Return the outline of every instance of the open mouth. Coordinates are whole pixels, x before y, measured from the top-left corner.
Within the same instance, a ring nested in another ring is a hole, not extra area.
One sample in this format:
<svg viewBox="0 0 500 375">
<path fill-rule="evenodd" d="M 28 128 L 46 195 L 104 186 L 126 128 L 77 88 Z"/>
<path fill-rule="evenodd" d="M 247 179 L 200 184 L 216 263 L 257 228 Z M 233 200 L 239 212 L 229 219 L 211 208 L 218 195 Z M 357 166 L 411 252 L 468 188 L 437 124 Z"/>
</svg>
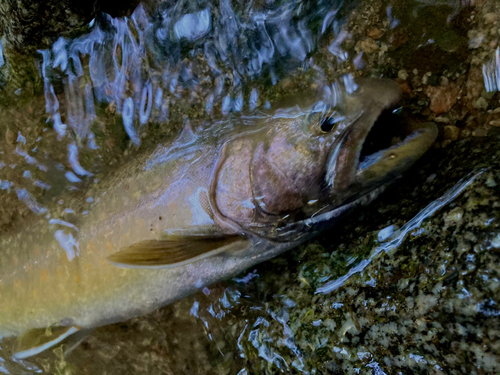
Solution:
<svg viewBox="0 0 500 375">
<path fill-rule="evenodd" d="M 423 155 L 434 141 L 437 135 L 437 129 L 434 123 L 420 123 L 404 115 L 402 108 L 397 106 L 383 110 L 371 128 L 362 145 L 359 156 L 356 174 L 360 177 L 367 179 L 373 179 L 375 175 L 391 174 L 398 173 L 407 168 L 415 161 Z"/>
<path fill-rule="evenodd" d="M 400 108 L 384 110 L 372 127 L 361 147 L 356 172 L 355 182 L 360 186 L 368 187 L 382 184 L 393 179 L 406 170 L 428 150 L 437 137 L 437 126 L 433 123 L 421 123 L 401 114 Z"/>
<path fill-rule="evenodd" d="M 360 113 L 352 118 L 349 123 L 332 148 L 327 165 L 325 180 L 334 194 L 350 194 L 354 191 L 367 191 L 394 178 L 405 170 L 426 152 L 434 141 L 437 135 L 437 129 L 434 123 L 421 123 L 404 114 L 398 103 L 400 99 L 400 90 L 396 83 L 388 80 L 374 80 L 367 79 L 359 81 L 360 89 L 357 96 L 353 96 L 354 104 L 350 113 Z"/>
<path fill-rule="evenodd" d="M 359 168 L 362 169 L 362 167 L 370 158 L 370 156 L 374 155 L 378 152 L 388 149 L 404 140 L 409 134 L 407 134 L 408 130 L 404 125 L 401 113 L 402 111 L 402 107 L 395 107 L 385 109 L 378 118 L 370 130 L 364 142 L 360 153 L 359 162 Z"/>
</svg>

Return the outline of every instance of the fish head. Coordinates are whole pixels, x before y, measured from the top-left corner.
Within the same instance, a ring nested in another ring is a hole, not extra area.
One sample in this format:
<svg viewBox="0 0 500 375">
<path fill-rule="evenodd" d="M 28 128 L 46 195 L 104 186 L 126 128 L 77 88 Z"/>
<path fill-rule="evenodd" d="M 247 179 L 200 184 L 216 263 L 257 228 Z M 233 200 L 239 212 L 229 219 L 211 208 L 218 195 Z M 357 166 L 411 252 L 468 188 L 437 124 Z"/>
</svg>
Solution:
<svg viewBox="0 0 500 375">
<path fill-rule="evenodd" d="M 252 183 L 253 195 L 262 213 L 273 216 L 294 213 L 294 217 L 308 217 L 324 207 L 332 210 L 366 194 L 393 180 L 424 154 L 434 141 L 437 135 L 435 124 L 404 124 L 391 118 L 387 113 L 397 117 L 392 111 L 400 100 L 401 90 L 396 82 L 386 79 L 359 79 L 346 84 L 322 85 L 281 100 L 277 105 L 277 109 L 268 121 L 269 125 L 254 151 L 252 165 Z"/>
</svg>

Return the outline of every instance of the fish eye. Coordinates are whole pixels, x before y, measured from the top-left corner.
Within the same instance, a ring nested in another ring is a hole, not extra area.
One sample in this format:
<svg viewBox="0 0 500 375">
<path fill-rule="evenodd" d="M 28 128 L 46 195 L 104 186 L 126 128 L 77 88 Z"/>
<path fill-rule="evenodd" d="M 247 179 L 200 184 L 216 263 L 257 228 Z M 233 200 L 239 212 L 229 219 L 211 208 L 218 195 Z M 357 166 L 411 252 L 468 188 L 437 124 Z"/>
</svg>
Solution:
<svg viewBox="0 0 500 375">
<path fill-rule="evenodd" d="M 326 133 L 332 131 L 335 126 L 336 122 L 334 118 L 330 117 L 326 117 L 326 118 L 322 120 L 320 128 L 322 131 Z"/>
</svg>

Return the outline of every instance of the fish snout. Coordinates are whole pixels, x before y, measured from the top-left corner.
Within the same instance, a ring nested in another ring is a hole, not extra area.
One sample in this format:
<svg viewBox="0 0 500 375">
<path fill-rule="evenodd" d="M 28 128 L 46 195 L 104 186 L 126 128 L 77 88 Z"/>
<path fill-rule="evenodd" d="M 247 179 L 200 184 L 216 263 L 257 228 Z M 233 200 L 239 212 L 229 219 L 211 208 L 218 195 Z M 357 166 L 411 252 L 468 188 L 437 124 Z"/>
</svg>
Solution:
<svg viewBox="0 0 500 375">
<path fill-rule="evenodd" d="M 386 79 L 360 79 L 355 82 L 358 87 L 355 93 L 349 98 L 350 122 L 332 148 L 327 165 L 326 181 L 330 187 L 331 195 L 341 197 L 364 194 L 393 179 L 398 176 L 407 169 L 427 151 L 437 137 L 437 129 L 434 123 L 427 123 L 423 124 L 405 117 L 402 113 L 402 108 L 397 106 L 401 97 L 401 89 L 396 82 Z"/>
</svg>

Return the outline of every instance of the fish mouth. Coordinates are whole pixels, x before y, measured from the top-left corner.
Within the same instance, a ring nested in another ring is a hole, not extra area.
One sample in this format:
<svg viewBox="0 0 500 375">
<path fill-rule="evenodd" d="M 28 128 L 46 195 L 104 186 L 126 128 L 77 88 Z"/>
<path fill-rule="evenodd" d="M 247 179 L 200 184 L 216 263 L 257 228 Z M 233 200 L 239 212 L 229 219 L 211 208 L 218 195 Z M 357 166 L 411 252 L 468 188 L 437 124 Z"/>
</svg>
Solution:
<svg viewBox="0 0 500 375">
<path fill-rule="evenodd" d="M 402 108 L 399 104 L 401 95 L 399 84 L 389 80 L 361 79 L 356 82 L 358 89 L 349 99 L 345 109 L 353 114 L 340 137 L 331 150 L 327 166 L 326 182 L 329 186 L 331 194 L 343 196 L 367 192 L 397 177 L 407 169 L 429 149 L 437 136 L 437 126 L 433 123 L 421 123 L 406 117 Z"/>
<path fill-rule="evenodd" d="M 401 108 L 384 110 L 372 127 L 362 145 L 356 169 L 356 180 L 360 185 L 379 184 L 397 177 L 407 169 L 429 149 L 437 138 L 438 132 L 436 125 L 431 122 L 422 123 L 411 119 L 399 113 Z"/>
</svg>

